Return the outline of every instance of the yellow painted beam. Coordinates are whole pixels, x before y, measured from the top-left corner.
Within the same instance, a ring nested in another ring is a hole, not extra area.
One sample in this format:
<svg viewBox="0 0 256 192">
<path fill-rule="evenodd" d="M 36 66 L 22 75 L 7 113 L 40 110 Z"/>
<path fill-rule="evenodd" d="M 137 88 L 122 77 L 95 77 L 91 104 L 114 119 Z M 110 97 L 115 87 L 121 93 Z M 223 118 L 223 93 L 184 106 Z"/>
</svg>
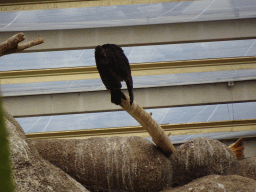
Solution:
<svg viewBox="0 0 256 192">
<path fill-rule="evenodd" d="M 245 131 L 249 131 L 256 130 L 256 119 L 252 119 L 250 120 L 242 120 L 228 121 L 208 122 L 198 123 L 176 124 L 166 124 L 160 125 L 164 130 L 164 131 L 173 135 L 179 135 L 198 134 L 213 133 L 226 132 Z M 148 133 L 140 126 L 135 126 L 131 127 L 117 127 L 113 128 L 93 129 L 78 130 L 66 131 L 46 132 L 32 133 L 26 133 L 27 138 L 32 139 L 52 139 L 56 138 L 61 139 L 81 139 L 93 137 L 117 136 L 133 136 L 150 137 Z"/>
<path fill-rule="evenodd" d="M 2 0 L 0 4 L 0 12 L 18 11 L 33 10 L 54 9 L 76 8 L 79 7 L 87 7 L 108 6 L 122 5 L 139 4 L 160 3 L 170 2 L 189 1 L 194 1 L 192 0 L 135 0 L 83 0 L 47 0 L 49 1 L 41 0 L 32 1 L 34 0 L 18 0 L 14 1 L 6 0 Z"/>
<path fill-rule="evenodd" d="M 252 69 L 256 69 L 256 57 L 239 57 L 237 58 L 206 59 L 200 60 L 178 61 L 161 62 L 153 63 L 145 63 L 131 64 L 132 76 L 139 76 L 162 75 L 168 74 L 189 73 L 199 72 L 222 71 L 233 70 Z M 0 83 L 3 84 L 33 83 L 38 82 L 63 81 L 100 78 L 96 66 L 92 66 L 88 67 L 81 67 L 63 68 L 47 69 L 31 70 L 9 71 L 0 72 Z"/>
</svg>

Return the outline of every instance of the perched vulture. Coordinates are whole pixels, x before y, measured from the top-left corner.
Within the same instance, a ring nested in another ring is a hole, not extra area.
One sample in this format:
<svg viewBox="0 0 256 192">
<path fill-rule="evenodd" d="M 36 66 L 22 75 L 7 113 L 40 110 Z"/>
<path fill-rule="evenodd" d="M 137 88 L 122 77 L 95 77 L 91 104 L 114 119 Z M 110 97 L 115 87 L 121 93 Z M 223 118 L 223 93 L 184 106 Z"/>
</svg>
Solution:
<svg viewBox="0 0 256 192">
<path fill-rule="evenodd" d="M 121 81 L 125 81 L 127 86 L 130 98 L 130 104 L 132 105 L 134 97 L 133 96 L 133 82 L 129 62 L 122 49 L 118 46 L 114 44 L 105 44 L 101 46 L 99 44 L 95 49 L 95 59 L 97 67 L 98 70 L 103 83 L 110 92 L 111 94 L 111 102 L 117 105 L 121 105 L 121 98 L 126 99 L 124 95 L 121 91 Z"/>
</svg>

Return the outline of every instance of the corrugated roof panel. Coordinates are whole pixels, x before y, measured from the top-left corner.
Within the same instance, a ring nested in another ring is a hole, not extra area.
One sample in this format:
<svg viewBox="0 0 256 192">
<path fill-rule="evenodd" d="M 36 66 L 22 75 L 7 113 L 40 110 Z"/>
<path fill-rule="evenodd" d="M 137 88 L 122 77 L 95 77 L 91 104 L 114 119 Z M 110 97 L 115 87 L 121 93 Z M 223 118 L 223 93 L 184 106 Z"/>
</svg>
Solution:
<svg viewBox="0 0 256 192">
<path fill-rule="evenodd" d="M 188 22 L 201 21 L 218 20 L 231 19 L 250 18 L 255 17 L 256 8 L 256 4 L 254 0 L 216 0 L 212 1 L 206 0 L 208 1 L 188 1 L 180 2 L 160 3 L 136 5 L 125 5 L 101 7 L 89 7 L 79 8 L 57 9 L 26 11 L 10 12 L 0 12 L 0 31 L 17 31 L 40 30 L 68 29 L 81 28 L 87 28 L 120 26 L 152 24 L 167 23 Z"/>
<path fill-rule="evenodd" d="M 233 81 L 252 80 L 256 80 L 256 69 L 249 69 L 247 70 L 234 70 L 226 71 L 206 72 L 192 73 L 170 74 L 164 75 L 142 76 L 137 76 L 133 77 L 134 88 L 142 88 L 153 87 L 166 86 L 189 85 L 194 84 L 213 83 Z M 54 93 L 77 92 L 105 90 L 106 90 L 105 86 L 100 79 L 88 79 L 84 80 L 60 81 L 49 82 L 12 84 L 7 84 L 1 85 L 2 96 L 15 96 L 26 95 L 49 94 Z M 126 84 L 122 81 L 123 88 L 126 88 Z"/>
<path fill-rule="evenodd" d="M 70 130 L 88 129 L 101 128 L 116 127 L 129 126 L 134 126 L 139 125 L 137 121 L 132 118 L 127 112 L 123 111 L 119 111 L 115 112 L 106 112 L 96 113 L 76 114 L 64 115 L 50 116 L 32 117 L 20 118 L 16 118 L 23 128 L 26 133 L 39 132 L 59 131 Z M 246 103 L 235 103 L 227 104 L 207 105 L 197 106 L 175 107 L 171 108 L 151 109 L 147 109 L 148 112 L 152 112 L 152 118 L 156 120 L 160 124 L 167 124 L 190 123 L 205 122 L 224 121 L 231 120 L 256 119 L 256 102 L 248 102 Z"/>
<path fill-rule="evenodd" d="M 130 62 L 131 63 L 158 62 L 165 61 L 190 60 L 199 59 L 220 58 L 229 57 L 256 56 L 256 39 L 250 40 L 242 40 L 219 42 L 210 42 L 194 43 L 180 44 L 160 45 L 148 46 L 124 47 L 123 49 Z M 21 70 L 34 69 L 57 68 L 66 67 L 89 66 L 95 66 L 94 49 L 88 49 L 84 50 L 55 51 L 51 52 L 43 52 L 23 53 L 7 55 L 0 58 L 0 71 Z"/>
</svg>

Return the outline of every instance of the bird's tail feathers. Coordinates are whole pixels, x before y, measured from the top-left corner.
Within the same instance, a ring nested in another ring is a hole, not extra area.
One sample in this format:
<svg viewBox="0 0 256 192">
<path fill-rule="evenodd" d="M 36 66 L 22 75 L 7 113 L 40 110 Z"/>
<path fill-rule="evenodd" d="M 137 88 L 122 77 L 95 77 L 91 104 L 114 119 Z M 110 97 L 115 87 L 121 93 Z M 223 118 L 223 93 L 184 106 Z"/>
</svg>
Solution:
<svg viewBox="0 0 256 192">
<path fill-rule="evenodd" d="M 114 89 L 116 90 L 111 90 L 111 102 L 117 105 L 120 105 L 121 103 L 121 98 L 126 100 L 126 98 L 122 92 L 121 89 Z"/>
</svg>

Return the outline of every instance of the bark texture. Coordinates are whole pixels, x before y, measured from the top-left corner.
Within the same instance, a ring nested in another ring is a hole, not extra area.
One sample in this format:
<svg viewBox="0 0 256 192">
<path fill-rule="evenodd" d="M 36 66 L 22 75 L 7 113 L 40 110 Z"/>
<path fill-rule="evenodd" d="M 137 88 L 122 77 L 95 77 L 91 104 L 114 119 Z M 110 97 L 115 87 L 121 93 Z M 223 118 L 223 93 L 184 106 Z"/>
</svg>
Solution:
<svg viewBox="0 0 256 192">
<path fill-rule="evenodd" d="M 162 191 L 163 192 L 215 192 L 255 192 L 256 188 L 256 182 L 255 180 L 240 176 L 236 175 L 220 176 L 222 175 L 210 175 L 195 180 L 188 184 L 184 186 L 166 190 Z"/>
<path fill-rule="evenodd" d="M 19 52 L 30 47 L 38 45 L 45 42 L 43 38 L 38 38 L 38 39 L 27 42 L 28 43 L 19 44 L 17 44 L 25 39 L 25 37 L 24 33 L 18 33 L 7 40 L 0 44 L 0 56 L 2 56 L 8 54 Z"/>
<path fill-rule="evenodd" d="M 63 170 L 85 186 L 88 189 L 92 191 L 138 191 L 142 192 L 149 191 L 153 192 L 161 190 L 164 187 L 171 186 L 172 174 L 172 168 L 170 162 L 158 148 L 148 140 L 138 137 L 101 137 L 82 140 L 67 140 L 63 139 L 53 140 L 31 140 L 38 150 L 41 156 Z"/>
<path fill-rule="evenodd" d="M 256 180 L 256 157 L 250 157 L 252 158 L 247 158 L 241 161 L 239 161 L 240 165 L 241 175 Z"/>
<path fill-rule="evenodd" d="M 0 46 L 0 56 L 1 56 L 12 49 L 16 49 L 14 48 L 17 47 L 18 43 L 24 40 L 25 38 L 25 37 L 24 33 L 18 33 L 7 40 L 1 43 Z"/>
<path fill-rule="evenodd" d="M 60 169 L 56 167 L 50 163 L 41 158 L 35 148 L 30 144 L 26 138 L 25 134 L 20 126 L 16 120 L 9 114 L 5 111 L 5 119 L 6 127 L 9 133 L 9 137 L 11 153 L 12 165 L 13 171 L 13 175 L 16 187 L 16 191 L 19 192 L 53 191 L 70 192 L 76 191 L 77 192 L 86 192 L 88 191 L 79 183 L 72 178 L 67 174 Z"/>
<path fill-rule="evenodd" d="M 183 185 L 190 182 L 194 179 L 213 174 L 224 175 L 233 174 L 237 174 L 239 169 L 239 163 L 235 154 L 232 150 L 222 143 L 217 140 L 214 140 L 206 138 L 196 138 L 188 141 L 183 144 L 177 148 L 176 152 L 170 156 L 171 162 L 173 166 L 173 179 L 174 185 Z"/>
</svg>

